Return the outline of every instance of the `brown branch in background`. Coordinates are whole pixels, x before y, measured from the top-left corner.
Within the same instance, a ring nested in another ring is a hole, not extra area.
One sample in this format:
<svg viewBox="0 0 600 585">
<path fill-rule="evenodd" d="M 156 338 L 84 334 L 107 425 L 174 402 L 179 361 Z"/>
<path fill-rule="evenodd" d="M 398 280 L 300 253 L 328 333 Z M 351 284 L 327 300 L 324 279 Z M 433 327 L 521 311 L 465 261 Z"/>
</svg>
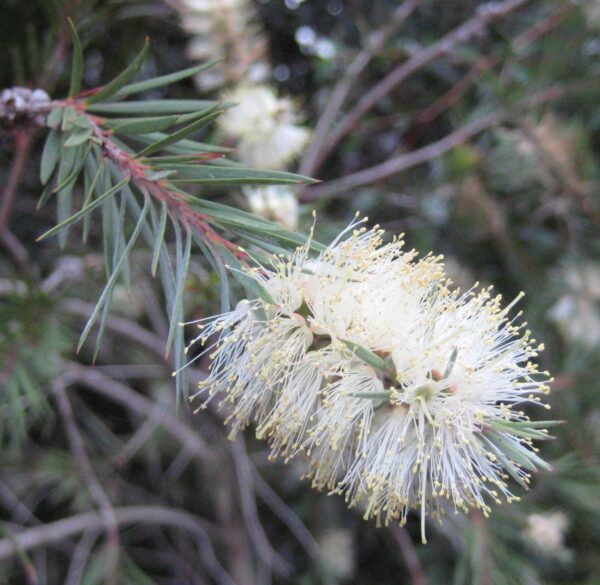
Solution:
<svg viewBox="0 0 600 585">
<path fill-rule="evenodd" d="M 588 197 L 585 187 L 575 175 L 563 166 L 565 166 L 547 146 L 540 141 L 534 129 L 527 120 L 522 120 L 520 125 L 527 138 L 535 145 L 538 156 L 548 174 L 558 182 L 559 188 L 563 190 L 565 194 L 575 201 L 581 209 L 598 228 L 600 228 L 600 211 L 593 206 Z"/>
<path fill-rule="evenodd" d="M 328 97 L 327 104 L 316 125 L 312 139 L 303 157 L 299 167 L 299 173 L 308 176 L 312 175 L 320 163 L 320 148 L 325 141 L 330 128 L 335 122 L 341 109 L 358 78 L 376 54 L 380 52 L 387 40 L 419 5 L 422 0 L 406 0 L 393 13 L 388 24 L 370 35 L 365 48 L 358 53 L 346 70 L 345 74 Z"/>
<path fill-rule="evenodd" d="M 130 506 L 114 508 L 116 520 L 119 527 L 141 524 L 156 524 L 184 530 L 198 537 L 203 562 L 211 576 L 221 585 L 237 585 L 219 563 L 214 552 L 209 534 L 214 533 L 214 525 L 188 512 L 161 506 Z M 17 554 L 18 550 L 26 551 L 42 547 L 53 546 L 67 539 L 88 531 L 101 529 L 105 524 L 104 518 L 96 512 L 85 512 L 68 518 L 21 531 L 15 534 L 13 539 L 5 538 L 0 540 L 0 560 L 6 560 Z"/>
<path fill-rule="evenodd" d="M 399 546 L 401 551 L 407 568 L 410 574 L 412 585 L 427 585 L 429 584 L 411 538 L 403 527 L 397 526 L 390 526 L 389 531 Z"/>
<path fill-rule="evenodd" d="M 68 438 L 70 449 L 77 462 L 80 471 L 82 475 L 87 489 L 99 508 L 107 534 L 106 578 L 104 582 L 108 585 L 116 585 L 118 578 L 119 552 L 120 547 L 118 521 L 111 502 L 95 472 L 87 454 L 83 440 L 76 423 L 70 401 L 67 395 L 66 388 L 63 380 L 57 378 L 52 385 L 58 408 Z"/>
<path fill-rule="evenodd" d="M 195 430 L 186 425 L 181 419 L 164 410 L 157 411 L 153 402 L 121 383 L 99 372 L 95 369 L 82 366 L 72 361 L 66 364 L 66 377 L 68 382 L 77 382 L 94 391 L 149 419 L 157 422 L 163 429 L 176 438 L 197 458 L 206 463 L 214 460 L 215 456 L 212 451 Z"/>
<path fill-rule="evenodd" d="M 303 201 L 312 201 L 325 197 L 329 197 L 351 189 L 386 179 L 407 169 L 440 156 L 497 123 L 503 118 L 502 114 L 495 113 L 469 123 L 434 143 L 408 153 L 390 159 L 385 162 L 336 180 L 312 188 L 303 195 Z"/>
<path fill-rule="evenodd" d="M 257 494 L 265 504 L 287 527 L 308 555 L 314 561 L 320 561 L 320 548 L 318 543 L 294 511 L 288 506 L 262 477 L 256 468 L 253 468 L 254 482 Z"/>
<path fill-rule="evenodd" d="M 107 318 L 107 327 L 111 330 L 121 335 L 134 341 L 147 350 L 160 357 L 169 368 L 172 368 L 172 364 L 168 361 L 164 360 L 164 352 L 165 346 L 163 340 L 135 322 L 122 317 L 112 315 Z M 74 298 L 66 298 L 61 303 L 61 308 L 71 314 L 88 320 L 94 309 L 94 305 Z"/>
<path fill-rule="evenodd" d="M 22 269 L 28 268 L 27 264 L 29 256 L 28 252 L 24 245 L 20 241 L 6 226 L 4 230 L 0 231 L 0 241 L 15 261 L 16 264 Z"/>
<path fill-rule="evenodd" d="M 35 128 L 29 128 L 24 130 L 17 130 L 15 133 L 15 153 L 11 165 L 7 180 L 0 196 L 0 233 L 4 231 L 8 225 L 13 206 L 22 177 L 27 165 L 33 142 Z"/>
<path fill-rule="evenodd" d="M 506 0 L 502 2 L 490 2 L 479 7 L 473 17 L 428 47 L 418 52 L 405 62 L 400 65 L 369 90 L 343 118 L 333 130 L 325 143 L 321 144 L 319 152 L 315 159 L 313 174 L 317 171 L 322 163 L 347 134 L 352 131 L 360 119 L 402 82 L 416 72 L 436 59 L 448 54 L 458 45 L 484 34 L 489 25 L 525 5 L 530 0 Z"/>
<path fill-rule="evenodd" d="M 266 566 L 269 570 L 273 570 L 280 576 L 289 577 L 291 572 L 291 565 L 277 554 L 269 542 L 259 518 L 254 491 L 254 480 L 250 463 L 242 438 L 240 437 L 231 445 L 231 449 L 237 483 L 242 514 L 245 521 L 251 544 L 255 549 L 257 556 Z"/>
<path fill-rule="evenodd" d="M 428 124 L 457 102 L 476 81 L 482 72 L 492 68 L 501 61 L 501 55 L 497 53 L 481 56 L 463 77 L 443 95 L 430 105 L 421 111 L 415 118 L 415 124 L 419 125 Z M 517 54 L 522 51 L 533 42 L 550 32 L 559 25 L 575 6 L 571 4 L 566 4 L 561 6 L 541 22 L 537 23 L 517 36 L 511 43 L 512 50 Z"/>
<path fill-rule="evenodd" d="M 500 122 L 510 114 L 503 112 L 496 112 L 473 121 L 467 124 L 437 141 L 419 149 L 392 158 L 382 163 L 361 171 L 346 176 L 340 179 L 320 184 L 311 188 L 302 195 L 302 201 L 309 202 L 324 197 L 329 197 L 357 187 L 370 184 L 390 177 L 412 167 L 434 159 L 444 154 L 453 148 L 464 143 L 478 134 Z M 566 87 L 556 83 L 525 98 L 515 106 L 515 109 L 526 109 L 563 98 L 565 95 L 590 89 L 590 84 Z"/>
</svg>

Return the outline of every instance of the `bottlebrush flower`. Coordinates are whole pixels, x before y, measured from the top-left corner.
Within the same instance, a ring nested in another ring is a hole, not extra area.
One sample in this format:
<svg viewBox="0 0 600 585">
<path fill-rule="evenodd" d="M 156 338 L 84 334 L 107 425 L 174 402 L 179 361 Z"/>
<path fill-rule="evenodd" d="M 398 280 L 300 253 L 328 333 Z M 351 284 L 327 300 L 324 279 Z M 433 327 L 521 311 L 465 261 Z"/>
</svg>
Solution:
<svg viewBox="0 0 600 585">
<path fill-rule="evenodd" d="M 194 81 L 201 91 L 213 90 L 229 83 L 254 83 L 262 81 L 268 76 L 269 68 L 266 56 L 267 42 L 258 25 L 252 3 L 248 0 L 170 0 L 170 4 L 180 15 L 181 26 L 191 37 L 187 52 L 191 61 L 221 60 L 216 66 L 195 76 Z"/>
<path fill-rule="evenodd" d="M 507 481 L 510 475 L 526 488 L 531 470 L 547 465 L 537 456 L 531 440 L 548 438 L 542 424 L 531 422 L 520 408 L 527 403 L 539 404 L 539 394 L 548 393 L 548 372 L 540 372 L 532 360 L 541 348 L 508 313 L 517 300 L 502 309 L 500 295 L 492 296 L 490 290 L 451 291 L 440 257 L 418 258 L 415 251 L 404 251 L 401 238 L 383 244 L 383 230 L 359 228 L 356 221 L 341 235 L 315 259 L 309 258 L 309 243 L 288 257 L 274 256 L 269 266 L 256 265 L 245 270 L 264 292 L 262 298 L 241 301 L 233 311 L 198 324 L 201 334 L 191 343 L 205 343 L 212 360 L 209 377 L 200 384 L 199 394 L 206 402 L 219 395 L 228 410 L 232 435 L 252 423 L 259 437 L 270 441 L 273 457 L 280 455 L 287 459 L 303 452 L 313 486 L 344 495 L 349 505 L 363 507 L 365 518 L 373 517 L 386 524 L 397 518 L 403 524 L 410 509 L 421 510 L 423 540 L 425 515 L 441 516 L 449 507 L 455 510 L 480 509 L 487 516 L 492 502 L 516 500 Z"/>
<path fill-rule="evenodd" d="M 289 230 L 294 231 L 298 228 L 299 212 L 299 206 L 298 201 L 293 191 L 288 186 L 282 185 L 263 185 L 243 187 L 243 192 L 246 197 L 251 212 L 265 218 L 275 222 L 285 227 Z"/>
<path fill-rule="evenodd" d="M 236 104 L 219 117 L 218 123 L 225 134 L 237 140 L 239 160 L 246 165 L 277 170 L 283 169 L 305 148 L 310 136 L 309 131 L 299 125 L 293 102 L 289 99 L 277 97 L 273 89 L 265 85 L 253 86 L 254 87 L 241 85 L 225 97 Z"/>
</svg>

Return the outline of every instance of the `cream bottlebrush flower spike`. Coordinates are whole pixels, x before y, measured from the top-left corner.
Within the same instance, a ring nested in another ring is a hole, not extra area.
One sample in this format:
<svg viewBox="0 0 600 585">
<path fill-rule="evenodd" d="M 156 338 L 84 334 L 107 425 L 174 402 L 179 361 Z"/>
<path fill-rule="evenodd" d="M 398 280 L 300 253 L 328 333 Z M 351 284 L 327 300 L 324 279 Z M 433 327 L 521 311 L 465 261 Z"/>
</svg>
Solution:
<svg viewBox="0 0 600 585">
<path fill-rule="evenodd" d="M 308 243 L 289 257 L 273 256 L 270 266 L 257 265 L 245 271 L 265 291 L 264 298 L 241 301 L 233 311 L 197 324 L 201 333 L 191 342 L 207 344 L 212 362 L 208 378 L 200 384 L 199 394 L 207 402 L 218 394 L 230 412 L 228 419 L 232 436 L 251 423 L 256 425 L 257 437 L 269 440 L 273 456 L 291 457 L 304 452 L 313 486 L 344 494 L 349 506 L 361 505 L 365 516 L 386 524 L 397 518 L 403 524 L 410 509 L 421 509 L 423 542 L 425 515 L 441 516 L 449 506 L 456 511 L 478 508 L 487 516 L 490 502 L 517 500 L 507 482 L 510 475 L 527 488 L 530 472 L 545 464 L 537 455 L 531 439 L 547 439 L 547 431 L 517 408 L 526 403 L 539 403 L 539 394 L 548 393 L 548 372 L 540 372 L 532 360 L 542 348 L 507 315 L 516 301 L 501 309 L 501 296 L 492 297 L 489 289 L 462 293 L 450 290 L 440 257 L 429 256 L 419 259 L 415 251 L 404 251 L 400 238 L 383 244 L 383 230 L 358 227 L 359 221 L 350 225 L 316 260 L 308 257 Z"/>
<path fill-rule="evenodd" d="M 299 125 L 293 101 L 287 98 L 278 97 L 273 89 L 265 85 L 253 86 L 242 85 L 225 95 L 226 100 L 236 103 L 219 118 L 218 123 L 224 133 L 237 141 L 237 149 L 240 162 L 246 165 L 280 170 L 284 169 L 294 158 L 300 154 L 308 142 L 310 135 L 308 130 Z"/>
<path fill-rule="evenodd" d="M 188 56 L 193 61 L 199 61 L 219 59 L 217 66 L 202 72 L 193 79 L 202 91 L 214 90 L 228 83 L 256 83 L 262 81 L 268 76 L 269 68 L 266 56 L 267 42 L 256 23 L 255 14 L 252 4 L 249 0 L 169 0 L 171 5 L 179 12 L 182 28 L 192 36 L 188 46 Z"/>
</svg>

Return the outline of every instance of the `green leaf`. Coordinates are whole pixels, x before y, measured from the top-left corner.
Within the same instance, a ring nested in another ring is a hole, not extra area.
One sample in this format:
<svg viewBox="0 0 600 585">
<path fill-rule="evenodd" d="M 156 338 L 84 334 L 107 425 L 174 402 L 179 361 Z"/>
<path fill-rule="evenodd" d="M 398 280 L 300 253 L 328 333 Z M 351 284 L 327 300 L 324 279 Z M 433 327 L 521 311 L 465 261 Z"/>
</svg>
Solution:
<svg viewBox="0 0 600 585">
<path fill-rule="evenodd" d="M 529 426 L 525 426 L 516 422 L 500 420 L 485 420 L 484 424 L 497 431 L 512 434 L 516 436 L 524 437 L 539 440 L 549 440 L 553 438 L 547 433 Z"/>
<path fill-rule="evenodd" d="M 385 361 L 367 348 L 348 340 L 341 340 L 344 345 L 357 357 L 375 369 L 386 373 L 388 369 L 386 366 Z"/>
<path fill-rule="evenodd" d="M 526 490 L 528 490 L 529 486 L 522 475 L 519 472 L 519 468 L 515 466 L 496 444 L 491 441 L 488 437 L 483 434 L 479 435 L 474 435 L 480 440 L 484 440 L 489 448 L 490 448 L 498 460 L 515 480 Z"/>
<path fill-rule="evenodd" d="M 104 169 L 105 161 L 98 152 L 98 158 L 99 162 L 97 163 L 93 156 L 90 156 L 86 162 L 86 173 L 83 178 L 87 180 L 85 186 L 85 195 L 83 203 L 84 207 L 88 205 L 92 200 L 99 178 Z M 84 219 L 83 232 L 82 236 L 83 242 L 87 241 L 90 225 L 90 220 L 91 216 L 86 216 Z M 88 176 L 88 172 L 90 176 L 93 172 L 93 178 L 89 181 Z"/>
<path fill-rule="evenodd" d="M 546 462 L 529 449 L 525 451 L 519 449 L 505 436 L 499 432 L 493 431 L 488 431 L 483 434 L 498 447 L 502 451 L 516 463 L 531 471 L 536 471 L 538 466 L 539 467 L 549 471 L 553 469 L 551 465 Z"/>
<path fill-rule="evenodd" d="M 176 184 L 198 183 L 203 184 L 288 184 L 313 183 L 312 179 L 297 174 L 280 171 L 272 171 L 242 167 L 228 167 L 205 164 L 201 165 L 185 164 L 170 164 L 169 168 L 178 171 L 177 179 L 171 181 Z"/>
<path fill-rule="evenodd" d="M 49 133 L 44 145 L 42 153 L 40 171 L 40 179 L 42 184 L 45 185 L 50 179 L 56 167 L 60 157 L 61 149 L 61 132 L 52 129 Z"/>
<path fill-rule="evenodd" d="M 93 133 L 93 128 L 88 128 L 86 129 L 71 133 L 69 137 L 66 141 L 64 145 L 66 148 L 71 147 L 78 146 L 84 143 L 90 139 Z"/>
<path fill-rule="evenodd" d="M 164 86 L 171 84 L 195 75 L 210 68 L 220 61 L 214 60 L 204 64 L 195 66 L 176 72 L 151 79 L 127 85 L 118 91 L 115 97 L 119 98 Z"/>
<path fill-rule="evenodd" d="M 79 36 L 73 23 L 71 18 L 67 18 L 72 33 L 73 49 L 71 75 L 70 82 L 69 97 L 73 98 L 79 94 L 83 75 L 84 61 L 83 52 Z"/>
<path fill-rule="evenodd" d="M 126 260 L 138 237 L 144 223 L 148 208 L 149 202 L 146 200 L 143 208 L 133 233 L 114 268 L 96 305 L 91 315 L 88 320 L 79 340 L 77 351 L 79 352 L 91 330 L 98 318 L 99 313 L 111 292 L 114 286 Z"/>
<path fill-rule="evenodd" d="M 152 100 L 120 102 L 107 102 L 95 104 L 88 104 L 87 110 L 93 113 L 98 113 L 124 115 L 141 114 L 145 116 L 191 113 L 199 113 L 203 111 L 209 111 L 220 105 L 219 102 L 204 100 L 184 100 L 167 99 L 163 100 Z"/>
<path fill-rule="evenodd" d="M 37 205 L 38 210 L 45 204 L 52 194 L 53 193 L 52 188 L 52 183 L 48 182 L 45 186 L 43 190 Z"/>
<path fill-rule="evenodd" d="M 73 189 L 72 185 L 69 185 L 57 193 L 57 203 L 56 207 L 57 213 L 57 221 L 60 223 L 71 214 L 73 197 L 72 189 Z M 58 242 L 61 249 L 64 249 L 66 245 L 68 236 L 68 226 L 66 230 L 61 231 L 58 238 Z"/>
<path fill-rule="evenodd" d="M 151 267 L 151 273 L 153 277 L 155 276 L 161 251 L 163 245 L 167 222 L 168 214 L 168 207 L 166 201 L 161 201 L 161 211 L 157 229 L 154 235 L 155 237 L 153 255 Z"/>
<path fill-rule="evenodd" d="M 266 289 L 256 280 L 245 273 L 241 264 L 231 251 L 223 247 L 219 247 L 219 255 L 226 261 L 226 266 L 235 279 L 242 285 L 250 298 L 259 298 L 273 305 L 276 303 Z"/>
<path fill-rule="evenodd" d="M 129 182 L 130 178 L 127 177 L 112 187 L 90 203 L 74 214 L 49 230 L 37 238 L 36 241 L 39 241 L 53 235 L 61 230 L 65 227 L 74 223 L 99 206 L 105 199 L 121 189 L 125 185 Z"/>
<path fill-rule="evenodd" d="M 196 132 L 218 116 L 220 112 L 216 111 L 204 115 L 197 120 L 181 129 L 151 144 L 135 155 L 137 157 L 146 156 L 180 140 Z"/>
<path fill-rule="evenodd" d="M 141 134 L 162 131 L 178 123 L 179 116 L 175 115 L 169 116 L 153 117 L 139 118 L 135 118 L 115 124 L 107 124 L 107 127 L 112 127 L 114 134 Z"/>
<path fill-rule="evenodd" d="M 188 155 L 192 154 L 197 156 L 199 153 L 220 154 L 225 154 L 231 152 L 232 148 L 223 147 L 187 139 L 183 139 L 174 144 L 167 147 L 164 151 L 177 155 Z M 146 144 L 151 144 L 168 136 L 167 134 L 157 132 L 148 134 L 138 135 L 131 136 L 132 138 Z"/>
<path fill-rule="evenodd" d="M 87 156 L 91 148 L 91 144 L 89 144 L 85 150 L 81 149 L 73 150 L 73 157 L 76 161 L 72 170 L 67 177 L 60 181 L 60 173 L 62 169 L 62 159 L 61 162 L 61 169 L 59 169 L 59 178 L 60 182 L 52 191 L 52 193 L 57 193 L 74 182 L 77 178 L 85 162 Z M 63 156 L 63 160 L 67 157 L 70 150 L 66 150 Z M 76 159 L 78 155 L 80 158 Z"/>
<path fill-rule="evenodd" d="M 186 231 L 186 240 L 185 249 L 181 258 L 177 258 L 177 287 L 171 311 L 171 319 L 165 352 L 168 356 L 175 333 L 178 327 L 182 306 L 182 301 L 185 282 L 188 272 L 191 253 L 192 231 L 188 228 Z M 176 232 L 179 232 L 178 223 L 175 223 Z"/>
<path fill-rule="evenodd" d="M 384 400 L 388 400 L 391 396 L 391 392 L 387 391 L 374 391 L 370 392 L 367 391 L 363 392 L 357 392 L 350 394 L 351 397 L 379 401 Z"/>
<path fill-rule="evenodd" d="M 58 129 L 62 124 L 65 107 L 61 106 L 53 109 L 48 116 L 46 120 L 46 125 L 51 128 Z"/>
<path fill-rule="evenodd" d="M 244 211 L 212 201 L 187 195 L 187 199 L 194 209 L 207 216 L 207 221 L 233 230 L 239 230 L 253 232 L 264 238 L 269 237 L 289 248 L 304 245 L 307 240 L 307 236 L 289 231 L 279 225 Z M 311 239 L 310 247 L 313 252 L 320 252 L 324 250 L 326 246 Z"/>
<path fill-rule="evenodd" d="M 133 62 L 122 72 L 97 93 L 93 95 L 85 100 L 86 106 L 102 101 L 112 96 L 125 86 L 125 85 L 137 72 L 146 59 L 148 54 L 149 46 L 149 40 L 146 38 L 142 49 Z"/>
</svg>

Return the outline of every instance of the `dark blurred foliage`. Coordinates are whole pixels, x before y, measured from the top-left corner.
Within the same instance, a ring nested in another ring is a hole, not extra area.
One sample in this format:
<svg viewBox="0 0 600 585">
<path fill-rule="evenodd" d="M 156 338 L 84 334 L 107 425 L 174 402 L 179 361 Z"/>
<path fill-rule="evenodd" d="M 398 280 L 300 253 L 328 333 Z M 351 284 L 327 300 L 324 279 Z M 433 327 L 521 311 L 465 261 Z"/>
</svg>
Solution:
<svg viewBox="0 0 600 585">
<path fill-rule="evenodd" d="M 555 375 L 551 418 L 566 420 L 541 452 L 555 467 L 554 473 L 540 473 L 520 503 L 498 508 L 490 519 L 452 514 L 441 527 L 431 523 L 429 545 L 419 545 L 417 520 L 413 517 L 406 528 L 377 528 L 346 509 L 341 499 L 313 492 L 300 478 L 302 465 L 267 462 L 267 449 L 247 432 L 244 442 L 229 443 L 217 412 L 190 414 L 187 405 L 176 406 L 169 365 L 162 355 L 166 330 L 162 299 L 149 275 L 134 265 L 134 291 L 120 290 L 95 367 L 90 348 L 75 356 L 73 347 L 104 276 L 95 245 L 102 236 L 93 232 L 88 246 L 73 243 L 59 254 L 54 241 L 36 244 L 33 239 L 53 222 L 49 210 L 37 210 L 41 135 L 30 149 L 9 226 L 24 250 L 5 242 L 0 262 L 0 428 L 3 438 L 0 478 L 0 584 L 177 584 L 230 583 L 223 567 L 242 585 L 274 583 L 447 584 L 547 584 L 594 585 L 600 582 L 600 359 L 600 242 L 599 235 L 600 85 L 600 17 L 593 18 L 596 2 L 532 1 L 491 25 L 490 30 L 419 68 L 366 113 L 311 173 L 325 182 L 302 193 L 305 229 L 311 224 L 310 209 L 318 209 L 317 239 L 328 241 L 358 210 L 393 233 L 405 232 L 409 248 L 445 254 L 450 274 L 463 289 L 477 281 L 494 285 L 509 299 L 522 289 L 528 294 L 522 308 L 536 337 L 547 344 L 542 363 Z M 132 60 L 147 35 L 153 44 L 141 78 L 187 67 L 186 40 L 172 6 L 157 0 L 0 0 L 0 87 L 44 87 L 61 98 L 68 89 L 68 14 L 73 15 L 85 46 L 85 85 L 90 88 L 110 78 Z M 299 98 L 308 127 L 316 126 L 333 90 L 371 34 L 385 25 L 398 3 L 380 0 L 264 1 L 255 3 L 279 88 Z M 473 15 L 480 1 L 424 1 L 391 36 L 354 83 L 338 120 L 383 77 Z M 458 134 L 454 147 L 424 157 L 421 163 L 349 188 L 334 188 L 339 180 Z M 217 279 L 209 265 L 193 260 L 185 301 L 190 318 L 218 312 Z M 111 503 L 119 524 L 119 563 L 115 572 L 109 557 L 114 549 L 90 489 L 90 468 Z M 336 49 L 325 58 L 296 42 L 299 28 L 307 27 Z M 39 530 L 47 537 L 39 546 L 9 555 L 14 533 Z M 0 133 L 0 184 L 8 183 L 13 153 L 13 136 Z M 475 119 L 500 112 L 503 116 L 480 132 L 460 140 L 460 130 Z M 198 97 L 192 83 L 186 81 L 147 97 Z M 44 525 L 74 517 L 82 526 L 60 539 Z M 76 457 L 65 423 L 74 420 L 87 455 Z M 540 538 L 535 515 L 543 515 L 542 537 L 561 524 L 564 544 Z M 458 94 L 434 115 L 428 108 L 446 98 Z M 549 26 L 528 41 L 541 22 Z"/>
</svg>

